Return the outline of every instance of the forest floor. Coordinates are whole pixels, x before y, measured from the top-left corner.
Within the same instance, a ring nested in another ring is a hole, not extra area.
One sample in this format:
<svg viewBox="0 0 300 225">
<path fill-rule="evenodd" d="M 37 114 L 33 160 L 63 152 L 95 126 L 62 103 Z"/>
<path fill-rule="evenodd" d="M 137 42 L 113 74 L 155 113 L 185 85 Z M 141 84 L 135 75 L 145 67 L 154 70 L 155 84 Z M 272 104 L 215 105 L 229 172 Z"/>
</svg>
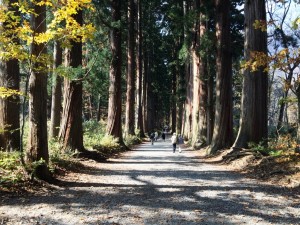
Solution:
<svg viewBox="0 0 300 225">
<path fill-rule="evenodd" d="M 282 180 L 280 185 L 273 180 L 264 181 L 248 177 L 249 173 L 256 173 L 268 163 L 255 164 L 257 160 L 244 157 L 227 164 L 222 163 L 222 156 L 227 155 L 226 151 L 212 158 L 204 157 L 204 150 L 194 151 L 186 148 L 181 152 L 172 153 L 171 143 L 168 139 L 166 142 L 159 141 L 151 145 L 148 141 L 117 157 L 101 163 L 91 160 L 81 160 L 83 167 L 76 172 L 70 172 L 66 175 L 59 178 L 61 182 L 57 185 L 41 187 L 21 194 L 0 192 L 0 224 L 57 224 L 61 225 L 76 224 L 165 224 L 252 224 L 300 224 L 300 197 L 299 188 L 288 187 Z M 283 174 L 279 169 L 275 171 L 271 175 Z M 269 167 L 273 165 L 269 158 Z M 245 175 L 240 171 L 248 171 Z"/>
</svg>

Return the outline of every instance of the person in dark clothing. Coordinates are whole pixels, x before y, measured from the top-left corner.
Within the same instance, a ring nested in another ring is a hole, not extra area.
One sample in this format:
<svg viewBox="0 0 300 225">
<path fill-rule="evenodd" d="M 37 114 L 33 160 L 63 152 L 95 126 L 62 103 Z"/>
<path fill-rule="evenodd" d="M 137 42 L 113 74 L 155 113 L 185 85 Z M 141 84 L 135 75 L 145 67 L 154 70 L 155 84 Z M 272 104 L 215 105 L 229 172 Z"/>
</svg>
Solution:
<svg viewBox="0 0 300 225">
<path fill-rule="evenodd" d="M 155 134 L 153 131 L 150 135 L 151 142 L 152 146 L 154 144 Z"/>
<path fill-rule="evenodd" d="M 163 140 L 164 142 L 165 140 L 165 132 L 163 132 L 161 136 Z"/>
</svg>

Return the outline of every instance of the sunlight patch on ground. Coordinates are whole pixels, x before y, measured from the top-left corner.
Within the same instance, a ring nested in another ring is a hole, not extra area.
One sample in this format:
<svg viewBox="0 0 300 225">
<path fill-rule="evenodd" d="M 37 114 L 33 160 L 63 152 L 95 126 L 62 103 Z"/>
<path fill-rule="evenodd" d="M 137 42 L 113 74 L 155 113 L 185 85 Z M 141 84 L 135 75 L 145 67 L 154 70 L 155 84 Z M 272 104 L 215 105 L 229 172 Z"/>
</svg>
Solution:
<svg viewBox="0 0 300 225">
<path fill-rule="evenodd" d="M 184 191 L 184 189 L 182 188 L 156 188 L 156 190 L 158 190 L 160 192 L 177 192 Z"/>
</svg>

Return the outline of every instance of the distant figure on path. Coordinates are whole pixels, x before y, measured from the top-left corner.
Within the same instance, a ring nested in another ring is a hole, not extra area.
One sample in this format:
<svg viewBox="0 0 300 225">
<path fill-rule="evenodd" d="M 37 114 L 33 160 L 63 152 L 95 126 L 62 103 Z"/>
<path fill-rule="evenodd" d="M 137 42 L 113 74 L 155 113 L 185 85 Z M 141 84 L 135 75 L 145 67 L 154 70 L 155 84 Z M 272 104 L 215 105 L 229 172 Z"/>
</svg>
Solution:
<svg viewBox="0 0 300 225">
<path fill-rule="evenodd" d="M 153 131 L 150 135 L 151 142 L 152 146 L 154 143 L 155 135 Z"/>
<path fill-rule="evenodd" d="M 183 152 L 182 151 L 182 145 L 184 144 L 184 140 L 183 135 L 179 135 L 178 140 L 179 149 L 179 153 Z"/>
<path fill-rule="evenodd" d="M 158 137 L 158 133 L 159 132 L 155 131 L 155 141 L 157 141 Z"/>
<path fill-rule="evenodd" d="M 162 132 L 162 138 L 164 142 L 165 140 L 165 132 Z"/>
<path fill-rule="evenodd" d="M 175 153 L 177 140 L 177 136 L 176 133 L 173 133 L 172 137 L 171 138 L 171 142 L 173 146 L 173 153 Z"/>
</svg>

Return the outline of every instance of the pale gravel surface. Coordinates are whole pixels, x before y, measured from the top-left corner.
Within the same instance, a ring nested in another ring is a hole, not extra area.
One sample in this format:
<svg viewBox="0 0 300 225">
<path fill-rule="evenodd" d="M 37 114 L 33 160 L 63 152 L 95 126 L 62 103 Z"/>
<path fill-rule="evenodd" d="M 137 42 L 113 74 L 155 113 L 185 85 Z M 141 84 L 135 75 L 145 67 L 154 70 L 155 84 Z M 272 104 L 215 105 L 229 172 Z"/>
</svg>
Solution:
<svg viewBox="0 0 300 225">
<path fill-rule="evenodd" d="M 43 195 L 23 197 L 11 197 L 0 200 L 0 224 L 58 224 L 62 225 L 77 224 L 167 224 L 250 224 L 300 224 L 300 197 L 286 190 L 256 181 L 248 179 L 237 173 L 227 170 L 225 166 L 202 163 L 196 152 L 186 150 L 181 153 L 172 153 L 170 140 L 163 142 L 159 141 L 152 146 L 148 143 L 142 144 L 134 150 L 125 153 L 118 159 L 111 159 L 108 163 L 85 162 L 90 168 L 79 174 L 72 174 L 72 180 L 66 181 L 66 186 Z"/>
</svg>

